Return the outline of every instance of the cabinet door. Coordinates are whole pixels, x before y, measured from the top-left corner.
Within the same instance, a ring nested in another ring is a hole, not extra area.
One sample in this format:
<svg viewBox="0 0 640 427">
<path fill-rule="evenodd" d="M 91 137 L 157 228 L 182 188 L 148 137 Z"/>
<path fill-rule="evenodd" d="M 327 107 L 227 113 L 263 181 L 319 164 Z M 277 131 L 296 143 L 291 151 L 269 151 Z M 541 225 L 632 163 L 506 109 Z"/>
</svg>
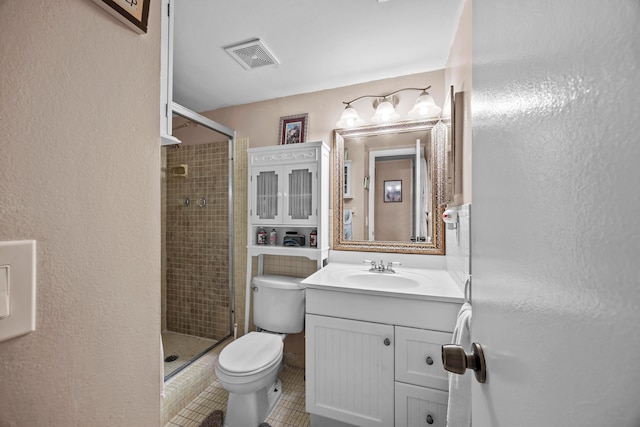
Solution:
<svg viewBox="0 0 640 427">
<path fill-rule="evenodd" d="M 286 165 L 283 167 L 284 183 L 284 204 L 285 214 L 283 222 L 286 224 L 317 225 L 318 209 L 318 185 L 317 162 L 297 165 Z"/>
<path fill-rule="evenodd" d="M 395 387 L 395 427 L 447 427 L 447 412 L 448 394 L 445 392 L 396 382 Z"/>
<path fill-rule="evenodd" d="M 394 346 L 393 327 L 389 325 L 357 321 L 314 315 L 306 315 L 306 410 L 311 413 L 362 427 L 375 426 L 392 426 L 394 422 L 394 394 L 393 369 Z"/>
<path fill-rule="evenodd" d="M 252 171 L 250 187 L 251 187 L 251 222 L 254 224 L 278 224 L 282 222 L 282 210 L 283 176 L 282 167 L 265 166 L 263 167 L 253 167 Z"/>
</svg>

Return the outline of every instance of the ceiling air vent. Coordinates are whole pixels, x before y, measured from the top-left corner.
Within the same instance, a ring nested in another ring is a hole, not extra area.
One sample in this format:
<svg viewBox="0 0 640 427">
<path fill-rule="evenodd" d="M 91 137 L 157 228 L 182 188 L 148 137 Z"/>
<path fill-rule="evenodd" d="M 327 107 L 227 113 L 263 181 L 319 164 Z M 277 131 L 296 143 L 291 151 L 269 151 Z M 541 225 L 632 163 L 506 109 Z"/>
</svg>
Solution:
<svg viewBox="0 0 640 427">
<path fill-rule="evenodd" d="M 225 51 L 230 55 L 244 68 L 248 70 L 268 66 L 276 66 L 280 64 L 273 54 L 269 50 L 259 38 L 245 42 L 225 47 Z"/>
</svg>

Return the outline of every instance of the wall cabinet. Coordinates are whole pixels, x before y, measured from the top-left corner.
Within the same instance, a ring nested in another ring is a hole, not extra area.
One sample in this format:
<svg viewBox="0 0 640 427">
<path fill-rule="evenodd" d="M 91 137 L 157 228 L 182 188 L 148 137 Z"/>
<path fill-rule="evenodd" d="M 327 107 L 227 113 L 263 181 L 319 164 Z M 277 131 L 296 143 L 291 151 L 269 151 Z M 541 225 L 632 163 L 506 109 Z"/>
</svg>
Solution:
<svg viewBox="0 0 640 427">
<path fill-rule="evenodd" d="M 417 427 L 446 426 L 448 374 L 443 368 L 441 358 L 441 345 L 450 343 L 459 304 L 340 292 L 308 288 L 306 294 L 307 304 L 306 327 L 306 411 L 312 414 L 312 425 Z M 440 328 L 434 331 L 428 327 Z"/>
<path fill-rule="evenodd" d="M 310 142 L 306 143 L 248 149 L 249 173 L 249 197 L 248 204 L 249 212 L 248 247 L 250 256 L 267 254 L 301 256 L 316 260 L 320 268 L 328 255 L 329 243 L 328 217 L 329 207 L 329 147 L 322 142 Z M 278 235 L 274 245 L 259 245 L 257 237 L 259 229 L 264 229 L 268 234 L 274 229 Z M 303 235 L 305 242 L 301 247 L 284 246 L 284 237 L 287 232 Z M 316 230 L 316 246 L 310 246 L 312 230 Z"/>
</svg>

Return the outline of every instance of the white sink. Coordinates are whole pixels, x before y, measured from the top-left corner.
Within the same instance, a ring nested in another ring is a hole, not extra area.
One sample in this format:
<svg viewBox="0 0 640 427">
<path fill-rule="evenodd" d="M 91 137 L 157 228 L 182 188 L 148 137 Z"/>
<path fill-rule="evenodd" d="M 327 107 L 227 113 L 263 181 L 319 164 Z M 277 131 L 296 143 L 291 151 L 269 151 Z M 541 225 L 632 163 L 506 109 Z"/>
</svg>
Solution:
<svg viewBox="0 0 640 427">
<path fill-rule="evenodd" d="M 356 264 L 331 262 L 301 282 L 309 288 L 344 291 L 349 292 L 362 293 L 409 298 L 417 298 L 458 303 L 463 301 L 463 296 L 461 291 L 448 273 L 444 270 L 437 270 L 397 267 L 395 273 L 385 273 L 368 271 L 368 267 Z"/>
<path fill-rule="evenodd" d="M 356 286 L 363 286 L 368 288 L 393 290 L 398 289 L 414 288 L 419 286 L 419 282 L 411 278 L 405 277 L 392 273 L 365 272 L 367 273 L 362 273 L 348 274 L 341 277 L 343 282 Z"/>
</svg>

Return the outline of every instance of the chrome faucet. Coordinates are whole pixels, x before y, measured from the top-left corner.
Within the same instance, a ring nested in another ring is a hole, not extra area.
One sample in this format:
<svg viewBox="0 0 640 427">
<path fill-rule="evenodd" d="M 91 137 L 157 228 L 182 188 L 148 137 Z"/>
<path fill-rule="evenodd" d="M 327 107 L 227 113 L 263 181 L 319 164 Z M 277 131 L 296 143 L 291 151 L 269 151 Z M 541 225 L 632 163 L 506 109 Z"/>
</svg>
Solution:
<svg viewBox="0 0 640 427">
<path fill-rule="evenodd" d="M 390 273 L 395 273 L 395 270 L 393 268 L 394 265 L 401 265 L 401 262 L 388 262 L 386 267 L 382 259 L 379 264 L 376 264 L 376 261 L 370 260 L 364 260 L 363 263 L 370 264 L 369 272 Z"/>
</svg>

